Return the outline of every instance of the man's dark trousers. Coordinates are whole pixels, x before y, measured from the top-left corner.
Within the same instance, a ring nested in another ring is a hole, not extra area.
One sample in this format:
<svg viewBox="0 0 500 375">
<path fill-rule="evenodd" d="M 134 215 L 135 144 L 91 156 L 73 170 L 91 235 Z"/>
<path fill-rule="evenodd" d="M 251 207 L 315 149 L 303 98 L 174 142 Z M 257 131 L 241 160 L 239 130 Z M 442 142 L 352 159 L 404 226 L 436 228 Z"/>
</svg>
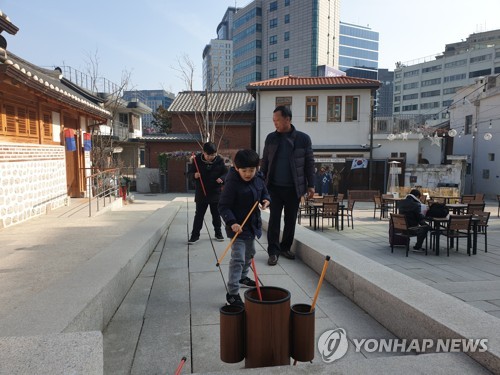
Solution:
<svg viewBox="0 0 500 375">
<path fill-rule="evenodd" d="M 268 242 L 268 256 L 275 255 L 279 256 L 281 252 L 289 251 L 292 245 L 294 238 L 296 221 L 300 200 L 297 196 L 295 187 L 280 187 L 271 185 L 268 189 L 271 197 L 270 210 L 270 215 L 268 228 L 272 228 L 272 230 L 268 230 L 267 236 Z M 284 209 L 284 224 L 282 242 L 279 241 L 280 235 L 281 214 Z"/>
<path fill-rule="evenodd" d="M 210 210 L 212 217 L 212 222 L 214 229 L 216 233 L 221 231 L 221 224 L 222 224 L 220 216 L 218 209 L 218 203 L 196 202 L 196 208 L 192 231 L 191 233 L 196 236 L 199 236 L 201 230 L 203 226 L 203 219 L 208 207 L 210 206 Z"/>
</svg>

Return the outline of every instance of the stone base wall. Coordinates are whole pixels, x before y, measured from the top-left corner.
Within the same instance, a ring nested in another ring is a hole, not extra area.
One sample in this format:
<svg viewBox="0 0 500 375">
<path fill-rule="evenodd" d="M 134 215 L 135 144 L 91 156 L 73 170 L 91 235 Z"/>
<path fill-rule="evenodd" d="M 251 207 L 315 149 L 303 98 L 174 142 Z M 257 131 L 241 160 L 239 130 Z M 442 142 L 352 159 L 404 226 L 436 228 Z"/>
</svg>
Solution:
<svg viewBox="0 0 500 375">
<path fill-rule="evenodd" d="M 0 228 L 6 227 L 16 224 L 45 213 L 51 210 L 68 204 L 65 157 L 65 151 L 63 146 L 34 145 L 7 143 L 0 143 Z"/>
</svg>

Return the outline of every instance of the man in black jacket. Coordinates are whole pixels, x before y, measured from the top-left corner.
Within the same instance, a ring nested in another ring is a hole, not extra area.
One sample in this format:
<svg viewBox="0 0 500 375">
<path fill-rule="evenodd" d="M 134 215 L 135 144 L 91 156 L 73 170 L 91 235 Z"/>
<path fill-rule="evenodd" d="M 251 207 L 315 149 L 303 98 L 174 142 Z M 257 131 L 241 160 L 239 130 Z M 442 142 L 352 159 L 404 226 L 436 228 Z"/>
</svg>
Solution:
<svg viewBox="0 0 500 375">
<path fill-rule="evenodd" d="M 417 234 L 417 241 L 413 249 L 417 251 L 421 250 L 422 245 L 427 235 L 429 227 L 421 210 L 422 205 L 419 199 L 421 195 L 418 189 L 412 189 L 404 200 L 400 201 L 398 206 L 400 214 L 404 214 L 405 215 L 408 227 L 419 228 L 416 230 Z"/>
<path fill-rule="evenodd" d="M 201 228 L 202 230 L 204 216 L 209 206 L 212 217 L 212 222 L 215 233 L 215 239 L 219 241 L 224 241 L 221 229 L 222 224 L 218 208 L 218 204 L 224 177 L 227 172 L 223 159 L 218 155 L 216 145 L 210 142 L 203 144 L 203 153 L 196 155 L 192 163 L 188 169 L 188 175 L 195 179 L 195 194 L 196 210 L 191 235 L 188 244 L 194 244 L 199 240 Z"/>
<path fill-rule="evenodd" d="M 290 251 L 294 237 L 296 220 L 301 196 L 308 193 L 311 198 L 314 194 L 314 159 L 311 138 L 306 134 L 299 131 L 291 124 L 292 114 L 289 108 L 284 106 L 278 106 L 273 112 L 273 122 L 277 131 L 269 133 L 265 141 L 261 167 L 261 171 L 264 175 L 271 198 L 269 223 L 267 236 L 268 242 L 268 264 L 272 266 L 277 265 L 279 254 L 293 260 L 296 256 Z M 284 227 L 281 243 L 279 239 L 280 233 L 281 215 L 284 210 Z"/>
</svg>

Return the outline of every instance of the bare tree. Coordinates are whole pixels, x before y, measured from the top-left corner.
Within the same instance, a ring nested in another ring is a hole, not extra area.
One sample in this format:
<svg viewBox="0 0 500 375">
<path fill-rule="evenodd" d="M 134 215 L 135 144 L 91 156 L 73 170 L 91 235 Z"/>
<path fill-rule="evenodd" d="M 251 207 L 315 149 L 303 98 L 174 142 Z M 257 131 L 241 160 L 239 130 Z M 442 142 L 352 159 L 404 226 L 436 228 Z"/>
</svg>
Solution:
<svg viewBox="0 0 500 375">
<path fill-rule="evenodd" d="M 221 110 L 228 102 L 230 98 L 230 92 L 213 91 L 213 88 L 206 88 L 204 92 L 199 90 L 197 91 L 193 89 L 196 66 L 188 56 L 184 55 L 183 57 L 177 59 L 177 67 L 171 67 L 180 74 L 180 78 L 184 81 L 190 100 L 191 107 L 194 114 L 194 119 L 197 130 L 203 142 L 216 142 L 216 125 L 219 132 L 217 145 L 218 149 L 224 137 L 227 122 L 231 117 L 231 113 L 225 112 Z M 187 122 L 187 117 L 179 114 L 179 117 L 186 131 L 190 134 L 191 127 Z"/>
<path fill-rule="evenodd" d="M 94 124 L 92 131 L 92 142 L 91 159 L 93 167 L 102 170 L 109 168 L 121 168 L 123 163 L 120 159 L 115 159 L 113 155 L 115 139 L 115 134 L 120 140 L 120 134 L 116 134 L 116 128 L 113 123 L 117 121 L 119 112 L 126 104 L 122 98 L 124 92 L 129 89 L 131 74 L 129 71 L 122 71 L 121 80 L 119 84 L 114 83 L 99 75 L 99 58 L 97 50 L 94 54 L 88 54 L 87 65 L 87 71 L 91 84 L 91 91 L 104 100 L 104 106 L 111 114 L 111 120 L 106 124 Z M 128 127 L 123 133 L 128 137 Z"/>
</svg>

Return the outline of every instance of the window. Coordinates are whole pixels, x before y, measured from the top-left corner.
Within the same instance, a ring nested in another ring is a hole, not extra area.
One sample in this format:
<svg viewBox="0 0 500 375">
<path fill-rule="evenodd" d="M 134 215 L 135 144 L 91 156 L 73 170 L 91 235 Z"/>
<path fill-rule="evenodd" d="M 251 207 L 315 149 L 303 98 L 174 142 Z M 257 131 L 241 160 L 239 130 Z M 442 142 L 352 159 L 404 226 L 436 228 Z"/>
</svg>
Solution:
<svg viewBox="0 0 500 375">
<path fill-rule="evenodd" d="M 270 12 L 275 11 L 279 8 L 278 7 L 277 1 L 272 1 L 274 2 L 271 2 L 269 6 L 269 10 Z"/>
<path fill-rule="evenodd" d="M 442 69 L 442 65 L 437 65 L 428 67 L 422 69 L 422 73 L 426 73 L 436 71 L 438 71 Z"/>
<path fill-rule="evenodd" d="M 284 34 L 284 41 L 288 41 L 290 38 L 290 32 L 288 31 L 287 30 Z"/>
<path fill-rule="evenodd" d="M 283 74 L 284 76 L 288 76 L 289 74 L 289 66 L 285 66 L 283 69 Z"/>
<path fill-rule="evenodd" d="M 276 97 L 275 101 L 276 107 L 281 105 L 286 107 L 291 108 L 292 102 L 292 97 Z"/>
<path fill-rule="evenodd" d="M 277 44 L 277 36 L 275 35 L 271 36 L 269 38 L 269 44 L 272 45 Z"/>
<path fill-rule="evenodd" d="M 327 122 L 341 122 L 342 108 L 342 96 L 328 96 L 327 101 Z"/>
<path fill-rule="evenodd" d="M 318 97 L 316 96 L 309 96 L 307 97 L 306 98 L 306 116 L 305 121 L 308 122 L 317 122 L 318 120 L 317 114 L 318 112 Z"/>
<path fill-rule="evenodd" d="M 290 4 L 290 0 L 285 0 L 284 5 L 285 6 L 289 6 Z"/>
<path fill-rule="evenodd" d="M 488 161 L 495 161 L 495 153 L 488 153 Z"/>
<path fill-rule="evenodd" d="M 289 58 L 289 49 L 285 49 L 284 52 L 284 56 L 285 60 L 287 58 Z"/>
<path fill-rule="evenodd" d="M 5 103 L 4 106 L 5 117 L 0 124 L 0 134 L 38 138 L 38 130 L 37 113 L 35 108 Z"/>
<path fill-rule="evenodd" d="M 290 23 L 290 16 L 289 14 L 285 14 L 284 17 L 284 23 L 286 24 Z"/>
<path fill-rule="evenodd" d="M 406 77 L 418 76 L 419 74 L 419 70 L 417 70 L 419 69 L 415 70 L 404 72 L 403 76 Z"/>
<path fill-rule="evenodd" d="M 277 69 L 270 69 L 269 72 L 269 78 L 276 78 L 277 74 Z"/>
<path fill-rule="evenodd" d="M 471 134 L 472 119 L 472 115 L 467 115 L 465 118 L 465 123 L 464 134 Z"/>
<path fill-rule="evenodd" d="M 269 55 L 269 60 L 270 62 L 278 60 L 277 59 L 277 52 L 271 52 Z"/>
<path fill-rule="evenodd" d="M 386 132 L 388 128 L 387 120 L 385 120 L 377 119 L 377 123 L 376 128 L 379 132 Z"/>
<path fill-rule="evenodd" d="M 357 121 L 358 119 L 358 115 L 359 97 L 355 96 L 346 96 L 345 113 L 345 121 L 348 122 Z"/>
<path fill-rule="evenodd" d="M 269 24 L 269 28 L 274 28 L 278 26 L 278 19 L 276 18 L 272 18 L 274 19 L 270 19 Z"/>
<path fill-rule="evenodd" d="M 483 170 L 482 171 L 482 178 L 485 179 L 489 179 L 490 173 L 489 169 L 485 169 Z"/>
</svg>

